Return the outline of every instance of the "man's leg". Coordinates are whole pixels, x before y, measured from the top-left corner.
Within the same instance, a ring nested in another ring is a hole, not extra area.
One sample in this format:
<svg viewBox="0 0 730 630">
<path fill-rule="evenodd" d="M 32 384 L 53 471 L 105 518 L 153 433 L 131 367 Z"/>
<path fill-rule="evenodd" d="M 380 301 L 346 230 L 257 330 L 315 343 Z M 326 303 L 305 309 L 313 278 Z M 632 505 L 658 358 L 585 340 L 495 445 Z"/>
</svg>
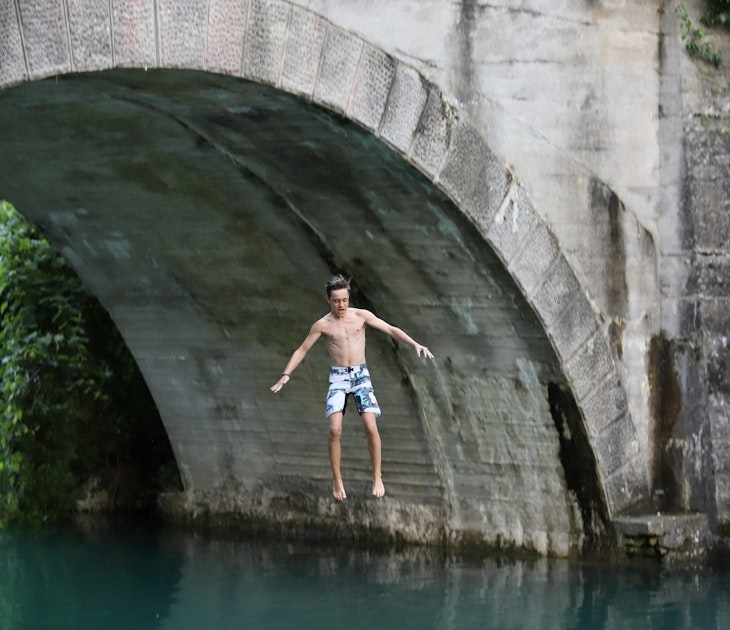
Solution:
<svg viewBox="0 0 730 630">
<path fill-rule="evenodd" d="M 381 442 L 377 426 L 376 417 L 374 413 L 370 412 L 363 412 L 361 415 L 367 437 L 369 450 L 373 467 L 373 484 L 372 495 L 376 497 L 381 497 L 385 495 L 385 489 L 382 481 L 381 466 Z"/>
<path fill-rule="evenodd" d="M 329 417 L 330 426 L 328 444 L 331 464 L 333 475 L 333 496 L 340 501 L 345 499 L 346 495 L 340 471 L 341 449 L 340 437 L 342 432 L 343 412 L 334 412 Z"/>
</svg>

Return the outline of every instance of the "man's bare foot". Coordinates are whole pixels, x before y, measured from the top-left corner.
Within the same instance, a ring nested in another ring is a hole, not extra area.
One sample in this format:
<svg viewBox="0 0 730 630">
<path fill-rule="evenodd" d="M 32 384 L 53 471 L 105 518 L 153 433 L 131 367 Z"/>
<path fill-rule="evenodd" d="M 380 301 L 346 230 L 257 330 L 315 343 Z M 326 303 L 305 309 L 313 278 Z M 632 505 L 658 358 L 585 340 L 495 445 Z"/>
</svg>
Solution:
<svg viewBox="0 0 730 630">
<path fill-rule="evenodd" d="M 341 501 L 346 499 L 346 494 L 343 482 L 341 478 L 339 479 L 335 479 L 333 485 L 333 495 L 336 500 Z"/>
<path fill-rule="evenodd" d="M 385 490 L 384 485 L 381 478 L 379 477 L 374 480 L 373 484 L 372 495 L 378 498 L 385 496 Z"/>
</svg>

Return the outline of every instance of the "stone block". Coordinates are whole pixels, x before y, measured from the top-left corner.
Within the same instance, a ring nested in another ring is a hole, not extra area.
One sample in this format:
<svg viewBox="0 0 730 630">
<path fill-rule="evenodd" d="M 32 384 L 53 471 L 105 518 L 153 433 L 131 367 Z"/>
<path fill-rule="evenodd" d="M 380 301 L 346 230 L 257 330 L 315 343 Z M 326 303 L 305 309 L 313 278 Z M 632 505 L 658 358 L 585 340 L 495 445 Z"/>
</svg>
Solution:
<svg viewBox="0 0 730 630">
<path fill-rule="evenodd" d="M 671 515 L 659 514 L 650 514 L 638 516 L 616 518 L 613 522 L 616 529 L 620 534 L 628 539 L 625 543 L 636 545 L 644 541 L 653 541 L 657 544 L 670 550 L 678 550 L 683 548 L 699 550 L 706 543 L 709 533 L 709 522 L 706 514 L 692 514 Z"/>
<path fill-rule="evenodd" d="M 497 159 L 477 130 L 466 122 L 461 122 L 457 128 L 443 167 L 438 177 L 438 181 L 451 196 L 485 233 L 491 219 L 496 213 L 509 189 L 510 175 L 506 167 Z"/>
<path fill-rule="evenodd" d="M 727 295 L 713 299 L 706 299 L 701 302 L 701 322 L 705 340 L 716 344 L 717 340 L 727 335 L 727 332 L 730 328 L 730 290 Z M 720 342 L 714 351 L 727 351 L 730 347 L 726 337 L 725 340 Z"/>
<path fill-rule="evenodd" d="M 666 534 L 660 538 L 658 543 L 661 547 L 671 551 L 681 551 L 686 549 L 693 550 L 696 544 L 706 542 L 707 536 L 706 532 L 702 532 L 698 530 L 691 532 L 685 532 L 680 530 L 676 530 Z M 695 552 L 697 553 L 704 553 L 704 546 Z"/>
<path fill-rule="evenodd" d="M 727 400 L 725 395 L 711 395 L 707 398 L 707 415 L 712 425 L 712 437 L 713 451 L 717 453 L 719 458 L 715 466 L 721 466 L 730 473 L 730 422 L 727 422 Z"/>
<path fill-rule="evenodd" d="M 583 293 L 581 291 L 573 297 L 573 301 L 564 309 L 558 317 L 546 330 L 559 356 L 563 362 L 567 362 L 583 344 L 587 342 L 598 328 L 596 315 L 589 301 Z"/>
<path fill-rule="evenodd" d="M 454 132 L 452 142 L 443 167 L 439 174 L 438 181 L 449 195 L 459 204 L 463 202 L 465 193 L 473 188 L 481 170 L 481 164 L 490 152 L 484 140 L 476 128 L 465 121 L 460 121 Z"/>
<path fill-rule="evenodd" d="M 720 439 L 713 434 L 712 444 L 713 456 L 713 461 L 712 470 L 717 477 L 730 477 L 730 442 L 726 439 Z M 727 431 L 727 423 L 716 421 L 713 426 L 713 432 L 721 433 Z"/>
<path fill-rule="evenodd" d="M 153 66 L 157 64 L 155 3 L 141 3 L 136 0 L 116 0 L 112 4 L 112 14 L 113 42 L 115 65 L 122 66 Z"/>
<path fill-rule="evenodd" d="M 614 516 L 649 497 L 649 485 L 647 480 L 646 471 L 640 457 L 634 457 L 624 466 L 603 479 L 603 486 L 610 515 Z"/>
<path fill-rule="evenodd" d="M 371 131 L 378 128 L 384 112 L 390 89 L 395 73 L 396 63 L 393 58 L 378 50 L 366 45 L 363 50 L 357 75 L 349 103 L 348 112 L 349 117 L 358 122 Z"/>
<path fill-rule="evenodd" d="M 596 383 L 603 381 L 615 368 L 611 356 L 609 347 L 602 330 L 598 328 L 594 317 L 593 324 L 596 329 L 594 333 L 580 348 L 570 360 L 566 362 L 565 367 L 566 374 L 572 386 L 573 392 L 579 402 L 585 398 L 593 389 Z M 566 312 L 572 310 L 567 308 Z"/>
<path fill-rule="evenodd" d="M 713 133 L 707 131 L 699 135 L 708 138 L 714 138 L 714 142 L 710 145 L 695 148 L 696 154 L 702 155 L 706 159 L 693 162 L 688 179 L 690 184 L 693 214 L 693 223 L 695 230 L 696 246 L 703 251 L 727 250 L 727 245 L 730 240 L 730 218 L 728 214 L 730 194 L 730 184 L 727 173 L 730 160 L 730 141 L 722 128 L 715 128 Z M 719 115 L 717 121 L 708 118 L 708 123 L 711 128 L 719 124 Z"/>
<path fill-rule="evenodd" d="M 23 3 L 19 4 L 21 30 L 24 44 L 27 67 L 30 79 L 36 79 L 55 74 L 62 74 L 70 69 L 70 63 L 66 24 L 63 4 L 52 0 L 45 0 L 33 3 Z"/>
<path fill-rule="evenodd" d="M 347 106 L 363 48 L 363 41 L 353 35 L 336 28 L 329 28 L 327 34 L 318 82 L 315 89 L 315 99 L 321 103 L 343 113 L 347 110 Z"/>
<path fill-rule="evenodd" d="M 488 240 L 503 261 L 509 264 L 520 249 L 525 239 L 543 223 L 543 219 L 534 210 L 523 188 L 513 180 L 510 187 L 493 218 L 486 221 L 482 231 L 486 230 Z"/>
<path fill-rule="evenodd" d="M 210 70 L 239 76 L 242 71 L 243 45 L 246 27 L 249 0 L 210 0 L 208 22 L 207 26 L 206 67 Z"/>
<path fill-rule="evenodd" d="M 723 298 L 730 295 L 730 255 L 723 253 L 701 256 L 695 260 L 689 282 L 690 290 L 702 294 L 706 297 L 714 297 Z"/>
<path fill-rule="evenodd" d="M 439 92 L 431 89 L 420 120 L 415 133 L 409 156 L 414 163 L 433 179 L 438 172 L 451 143 L 452 137 L 457 124 L 457 113 L 456 108 L 447 102 Z"/>
<path fill-rule="evenodd" d="M 711 396 L 717 396 L 726 400 L 730 397 L 730 336 L 728 332 L 730 328 L 730 299 L 725 298 L 721 299 L 706 299 L 701 302 L 702 348 L 706 363 L 706 385 Z"/>
<path fill-rule="evenodd" d="M 697 298 L 693 297 L 676 299 L 670 298 L 662 298 L 661 326 L 661 330 L 664 330 L 669 337 L 678 338 L 690 338 L 697 334 L 699 322 Z"/>
<path fill-rule="evenodd" d="M 328 29 L 327 23 L 321 18 L 309 12 L 293 7 L 290 21 L 283 66 L 280 82 L 281 87 L 294 93 L 311 97 L 314 91 L 320 68 L 320 61 Z"/>
<path fill-rule="evenodd" d="M 25 78 L 26 72 L 22 42 L 19 26 L 19 21 L 15 3 L 6 2 L 0 4 L 0 49 L 2 49 L 2 63 L 0 63 L 0 87 L 8 86 L 21 81 Z"/>
<path fill-rule="evenodd" d="M 634 426 L 629 415 L 625 414 L 606 427 L 593 442 L 594 450 L 601 472 L 605 475 L 610 474 L 622 467 L 626 462 L 638 455 L 639 447 Z"/>
<path fill-rule="evenodd" d="M 712 351 L 708 351 L 707 346 L 711 344 L 705 344 L 706 370 L 706 381 L 708 395 L 722 397 L 727 401 L 730 397 L 730 353 L 726 347 L 718 351 L 717 347 L 713 348 Z M 712 340 L 717 342 L 722 343 L 723 338 Z M 723 334 L 725 344 L 727 344 L 727 337 Z"/>
<path fill-rule="evenodd" d="M 525 296 L 531 296 L 538 286 L 547 279 L 546 274 L 557 257 L 559 249 L 555 239 L 544 222 L 537 222 L 530 233 L 526 234 L 523 246 L 509 264 L 508 267 L 513 277 L 522 288 Z"/>
<path fill-rule="evenodd" d="M 504 164 L 500 162 L 494 154 L 490 153 L 482 163 L 480 172 L 473 189 L 465 194 L 462 208 L 480 228 L 484 235 L 496 215 L 511 187 L 512 187 L 512 194 L 517 194 L 517 186 L 513 184 L 513 179 L 511 174 Z"/>
<path fill-rule="evenodd" d="M 730 475 L 726 474 L 717 474 L 715 481 L 715 500 L 717 512 L 717 517 L 720 522 L 730 522 Z"/>
<path fill-rule="evenodd" d="M 160 64 L 164 66 L 176 67 L 199 68 L 204 64 L 206 42 L 205 38 L 207 22 L 207 9 L 204 3 L 190 2 L 179 2 L 179 0 L 158 0 L 158 24 Z"/>
<path fill-rule="evenodd" d="M 68 0 L 69 28 L 72 60 L 74 69 L 79 70 L 91 71 L 110 67 L 113 63 L 111 40 L 111 26 L 110 5 L 105 3 L 97 3 L 86 0 Z"/>
<path fill-rule="evenodd" d="M 546 326 L 550 326 L 571 303 L 576 295 L 582 294 L 582 288 L 572 269 L 566 259 L 561 252 L 555 262 L 547 271 L 543 281 L 534 292 L 531 298 L 532 305 Z M 547 252 L 543 254 L 546 258 L 552 253 L 549 249 L 552 245 L 548 241 L 545 245 Z"/>
<path fill-rule="evenodd" d="M 428 88 L 415 70 L 401 64 L 397 64 L 384 114 L 381 122 L 380 133 L 381 138 L 404 154 L 408 153 L 426 102 L 428 97 Z"/>
<path fill-rule="evenodd" d="M 291 9 L 288 5 L 260 0 L 251 0 L 243 57 L 243 76 L 254 80 L 273 85 L 278 85 L 282 69 L 290 13 Z"/>
<path fill-rule="evenodd" d="M 608 377 L 597 385 L 593 391 L 581 402 L 589 436 L 598 436 L 611 422 L 628 412 L 626 396 L 617 374 L 612 370 Z"/>
<path fill-rule="evenodd" d="M 682 250 L 675 253 L 668 253 L 662 252 L 662 266 L 658 269 L 659 287 L 663 299 L 677 299 L 681 298 L 685 295 L 687 288 L 687 282 L 690 276 L 693 263 L 693 254 L 688 251 Z"/>
</svg>

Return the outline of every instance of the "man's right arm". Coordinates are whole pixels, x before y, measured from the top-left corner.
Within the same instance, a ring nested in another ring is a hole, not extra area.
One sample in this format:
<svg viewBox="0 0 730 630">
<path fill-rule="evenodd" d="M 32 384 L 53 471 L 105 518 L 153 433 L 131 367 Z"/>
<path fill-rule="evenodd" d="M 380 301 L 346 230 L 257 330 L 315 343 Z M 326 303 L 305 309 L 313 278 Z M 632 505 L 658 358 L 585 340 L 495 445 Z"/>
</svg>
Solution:
<svg viewBox="0 0 730 630">
<path fill-rule="evenodd" d="M 270 388 L 273 393 L 278 393 L 289 380 L 292 373 L 305 357 L 309 350 L 322 334 L 320 321 L 316 321 L 311 328 L 309 333 L 301 345 L 296 349 L 287 363 L 279 380 Z"/>
</svg>

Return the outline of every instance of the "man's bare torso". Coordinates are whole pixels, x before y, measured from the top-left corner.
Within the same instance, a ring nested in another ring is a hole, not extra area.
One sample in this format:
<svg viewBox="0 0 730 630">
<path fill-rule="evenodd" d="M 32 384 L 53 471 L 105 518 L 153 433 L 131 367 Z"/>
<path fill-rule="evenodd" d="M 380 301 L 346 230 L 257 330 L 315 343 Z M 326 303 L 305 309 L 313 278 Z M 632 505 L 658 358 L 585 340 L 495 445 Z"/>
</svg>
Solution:
<svg viewBox="0 0 730 630">
<path fill-rule="evenodd" d="M 353 366 L 365 363 L 365 332 L 367 311 L 350 307 L 343 318 L 337 318 L 332 313 L 328 313 L 317 322 L 317 327 L 326 340 L 332 366 Z"/>
</svg>

